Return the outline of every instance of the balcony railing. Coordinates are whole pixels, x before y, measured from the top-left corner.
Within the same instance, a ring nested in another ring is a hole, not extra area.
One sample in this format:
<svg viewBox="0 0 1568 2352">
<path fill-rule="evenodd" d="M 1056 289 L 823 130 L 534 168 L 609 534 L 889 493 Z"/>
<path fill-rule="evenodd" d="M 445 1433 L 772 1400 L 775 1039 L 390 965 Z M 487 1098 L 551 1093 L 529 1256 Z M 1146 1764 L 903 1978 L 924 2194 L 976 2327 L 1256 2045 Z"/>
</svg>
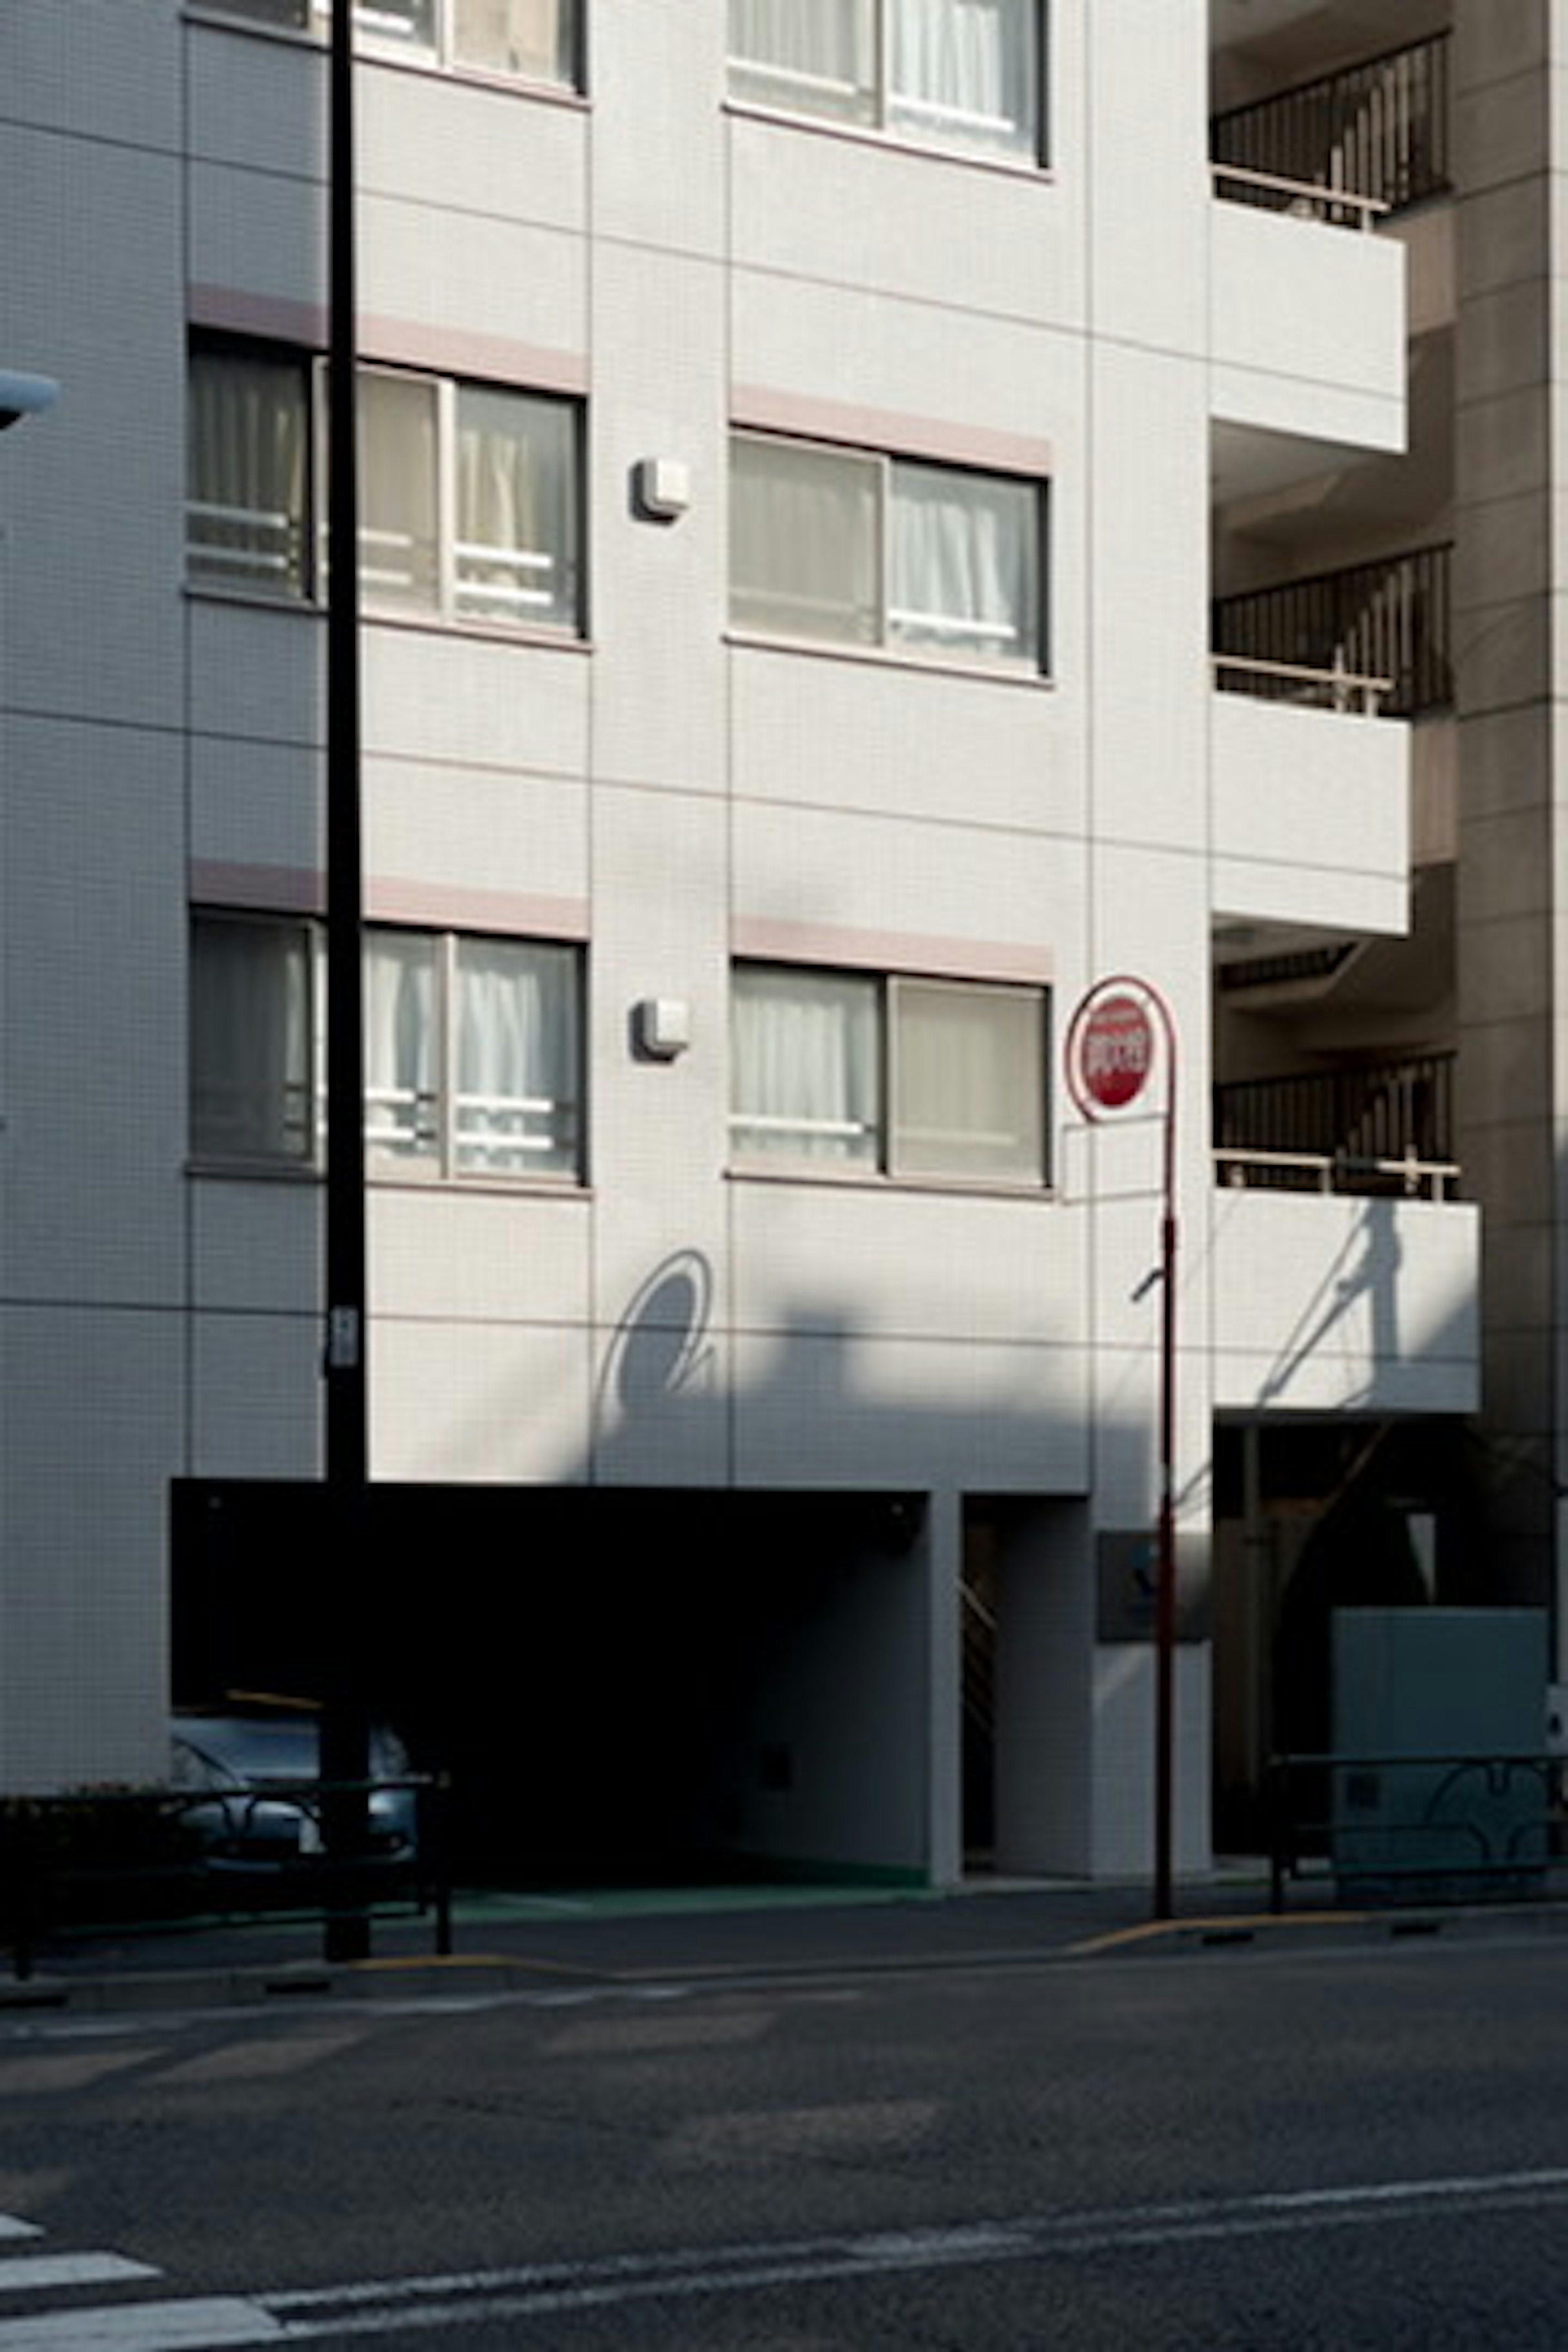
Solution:
<svg viewBox="0 0 1568 2352">
<path fill-rule="evenodd" d="M 1214 1094 L 1214 1145 L 1217 1176 L 1223 1183 L 1275 1189 L 1438 1198 L 1450 1196 L 1460 1171 L 1453 1159 L 1455 1055 L 1450 1053 L 1219 1085 Z"/>
<path fill-rule="evenodd" d="M 1222 992 L 1273 987 L 1323 983 L 1329 980 L 1357 952 L 1353 942 L 1337 941 L 1332 944 L 1258 956 L 1241 957 L 1218 964 L 1215 972 L 1215 985 Z"/>
<path fill-rule="evenodd" d="M 1405 208 L 1450 189 L 1448 35 L 1441 34 L 1215 117 L 1210 130 L 1216 190 L 1226 198 L 1280 211 L 1299 210 L 1344 226 L 1369 227 L 1377 214 Z"/>
<path fill-rule="evenodd" d="M 1342 709 L 1371 709 L 1407 718 L 1447 708 L 1454 698 L 1450 641 L 1450 547 L 1441 544 L 1217 600 L 1212 609 L 1212 640 L 1216 684 L 1224 690 Z"/>
</svg>

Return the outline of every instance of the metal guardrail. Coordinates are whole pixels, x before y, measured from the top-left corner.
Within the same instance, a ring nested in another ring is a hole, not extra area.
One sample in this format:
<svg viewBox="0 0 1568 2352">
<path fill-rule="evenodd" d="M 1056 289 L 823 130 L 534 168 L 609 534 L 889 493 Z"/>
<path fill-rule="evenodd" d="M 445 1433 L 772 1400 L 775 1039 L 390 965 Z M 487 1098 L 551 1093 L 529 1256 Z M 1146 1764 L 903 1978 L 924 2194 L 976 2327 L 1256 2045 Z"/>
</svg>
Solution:
<svg viewBox="0 0 1568 2352">
<path fill-rule="evenodd" d="M 1255 698 L 1284 702 L 1294 706 L 1371 717 L 1382 715 L 1394 684 L 1391 677 L 1354 671 L 1339 665 L 1322 667 L 1235 653 L 1215 652 L 1210 656 L 1215 686 L 1218 691 L 1245 693 Z"/>
<path fill-rule="evenodd" d="M 1398 1193 L 1408 1199 L 1447 1200 L 1462 1171 L 1456 1162 L 1422 1160 L 1413 1156 L 1394 1160 L 1360 1157 L 1345 1153 L 1321 1154 L 1220 1147 L 1213 1154 L 1217 1181 L 1228 1189 L 1283 1190 L 1353 1197 L 1385 1197 Z"/>
<path fill-rule="evenodd" d="M 1394 1906 L 1402 1902 L 1528 1899 L 1546 1893 L 1548 1871 L 1565 1856 L 1564 1758 L 1543 1751 L 1286 1754 L 1270 1759 L 1266 1781 L 1271 1912 L 1283 1914 L 1289 1885 L 1328 1880 L 1366 1907 Z"/>
<path fill-rule="evenodd" d="M 1444 32 L 1217 114 L 1211 124 L 1211 150 L 1217 171 L 1241 185 L 1241 201 L 1289 208 L 1291 190 L 1305 188 L 1323 200 L 1363 199 L 1380 210 L 1398 210 L 1451 190 L 1449 36 Z"/>
<path fill-rule="evenodd" d="M 1212 656 L 1220 690 L 1282 700 L 1316 700 L 1328 708 L 1370 709 L 1406 719 L 1452 708 L 1454 688 L 1451 639 L 1450 544 L 1441 542 L 1216 599 L 1211 612 Z"/>
<path fill-rule="evenodd" d="M 435 1954 L 448 1958 L 453 1948 L 447 1783 L 440 1778 L 408 1776 L 348 1783 L 279 1780 L 232 1790 L 127 1789 L 0 1800 L 0 1942 L 9 1946 L 16 1981 L 32 1978 L 40 1948 L 60 1935 L 177 1927 L 199 1919 L 280 1918 L 342 1914 L 431 1917 Z M 297 1810 L 318 1832 L 331 1806 L 390 1790 L 413 1793 L 417 1828 L 411 1853 L 390 1854 L 373 1844 L 347 1858 L 304 1846 L 279 1858 L 237 1859 L 247 1820 L 279 1806 Z M 237 1833 L 216 1843 L 192 1818 L 222 1812 Z"/>
<path fill-rule="evenodd" d="M 1359 195 L 1351 191 L 1217 161 L 1211 164 L 1211 178 L 1215 195 L 1335 226 L 1348 226 L 1363 232 L 1373 230 L 1391 208 L 1379 199 Z"/>
<path fill-rule="evenodd" d="M 1214 1087 L 1212 1135 L 1221 1181 L 1289 1189 L 1444 1197 L 1461 1173 L 1454 1156 L 1456 1055 L 1448 1053 L 1408 1055 L 1395 1060 L 1221 1083 Z"/>
</svg>

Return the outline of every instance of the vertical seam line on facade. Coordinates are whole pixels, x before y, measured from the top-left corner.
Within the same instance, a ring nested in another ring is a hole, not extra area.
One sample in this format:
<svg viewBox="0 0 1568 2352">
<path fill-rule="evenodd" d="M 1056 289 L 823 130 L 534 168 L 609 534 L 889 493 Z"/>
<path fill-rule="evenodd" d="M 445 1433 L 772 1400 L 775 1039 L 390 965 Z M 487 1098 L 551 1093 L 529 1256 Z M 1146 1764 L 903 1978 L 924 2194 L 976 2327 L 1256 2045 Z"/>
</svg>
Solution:
<svg viewBox="0 0 1568 2352">
<path fill-rule="evenodd" d="M 578 24 L 579 68 L 587 104 L 584 124 L 582 198 L 586 388 L 582 412 L 579 461 L 584 578 L 580 587 L 580 614 L 590 642 L 594 635 L 607 518 L 596 490 L 600 416 L 595 297 L 597 126 L 591 91 L 593 26 L 585 10 Z M 581 1176 L 592 1188 L 602 1149 L 599 1090 L 596 1084 L 598 1034 L 603 1018 L 596 849 L 600 814 L 595 756 L 595 726 L 598 678 L 590 662 L 584 689 L 584 857 L 586 917 L 580 1088 L 584 1106 Z M 582 1365 L 586 1417 L 584 1478 L 590 1490 L 599 1484 L 607 1386 L 601 1373 L 608 1360 L 609 1328 L 602 1318 L 600 1292 L 602 1201 L 596 1192 L 590 1206 L 585 1248 L 584 1316 L 587 1355 Z"/>
<path fill-rule="evenodd" d="M 178 603 L 180 647 L 183 668 L 180 694 L 184 721 L 181 752 L 183 870 L 178 901 L 183 916 L 181 944 L 184 1025 L 182 1056 L 184 1070 L 185 1141 L 189 1139 L 191 997 L 193 983 L 189 883 L 194 847 L 195 750 L 194 665 L 195 609 L 191 599 L 182 593 Z M 182 1182 L 181 1216 L 184 1305 L 182 1326 L 183 1441 L 180 1451 L 187 1478 L 195 1475 L 196 1458 L 195 1429 L 197 1316 L 196 1186 L 187 1171 Z M 190 32 L 183 20 L 175 32 L 180 45 L 179 99 L 182 151 L 180 163 L 180 375 L 183 420 L 189 399 L 188 329 L 184 309 L 192 267 L 191 231 L 193 155 L 190 75 Z M 165 1512 L 165 1579 L 171 1572 L 169 1518 Z"/>
<path fill-rule="evenodd" d="M 725 641 L 719 649 L 722 667 L 724 791 L 724 897 L 721 979 L 722 1086 L 721 1146 L 724 1166 L 729 1166 L 731 1035 L 731 935 L 736 908 L 735 683 L 735 650 Z M 721 117 L 723 226 L 722 342 L 723 382 L 719 456 L 720 498 L 723 522 L 722 562 L 727 613 L 730 567 L 730 443 L 731 388 L 735 378 L 734 324 L 734 136 L 731 117 Z M 720 1289 L 723 1344 L 724 1446 L 726 1483 L 732 1491 L 739 1483 L 737 1396 L 740 1372 L 735 1312 L 738 1206 L 735 1185 L 722 1186 L 723 1280 Z"/>
</svg>

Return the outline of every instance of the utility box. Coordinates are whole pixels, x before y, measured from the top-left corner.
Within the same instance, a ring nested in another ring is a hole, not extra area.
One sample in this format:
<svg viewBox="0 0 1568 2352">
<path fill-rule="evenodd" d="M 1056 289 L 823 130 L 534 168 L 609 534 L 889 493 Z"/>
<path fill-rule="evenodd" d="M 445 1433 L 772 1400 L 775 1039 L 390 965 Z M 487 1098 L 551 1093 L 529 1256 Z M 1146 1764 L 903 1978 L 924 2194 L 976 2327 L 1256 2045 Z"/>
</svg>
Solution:
<svg viewBox="0 0 1568 2352">
<path fill-rule="evenodd" d="M 1551 1770 L 1542 1757 L 1548 1668 L 1548 1627 L 1542 1610 L 1403 1609 L 1336 1610 L 1332 1622 L 1332 1753 L 1331 1807 L 1331 1851 L 1341 1900 L 1361 1904 L 1405 1901 L 1516 1899 L 1542 1893 L 1549 1853 Z"/>
</svg>

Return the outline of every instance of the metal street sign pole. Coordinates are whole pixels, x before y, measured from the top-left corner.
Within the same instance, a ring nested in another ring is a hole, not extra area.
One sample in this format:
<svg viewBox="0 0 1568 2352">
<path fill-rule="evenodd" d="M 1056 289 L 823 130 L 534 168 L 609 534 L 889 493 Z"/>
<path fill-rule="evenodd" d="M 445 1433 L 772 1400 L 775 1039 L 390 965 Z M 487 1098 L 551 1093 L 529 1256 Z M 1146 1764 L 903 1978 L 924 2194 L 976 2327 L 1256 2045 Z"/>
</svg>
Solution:
<svg viewBox="0 0 1568 2352">
<path fill-rule="evenodd" d="M 1068 1089 L 1084 1118 L 1098 1125 L 1124 1109 L 1139 1097 L 1157 1057 L 1162 1063 L 1164 1083 L 1160 1264 L 1162 1291 L 1156 1551 L 1153 1916 L 1161 1921 L 1172 1917 L 1174 1792 L 1174 1667 L 1177 1583 L 1174 1520 L 1177 1222 L 1176 1179 L 1177 1032 L 1168 1003 L 1150 982 L 1130 975 L 1113 975 L 1097 982 L 1079 1001 L 1069 1024 L 1064 1051 Z"/>
<path fill-rule="evenodd" d="M 361 1656 L 366 1620 L 360 1605 L 368 1547 L 365 1507 L 368 1477 L 363 1105 L 362 841 L 354 226 L 354 141 L 352 0 L 333 0 L 330 58 L 329 253 L 329 426 L 326 837 L 326 1309 L 324 1336 L 326 1532 L 326 1688 L 321 1729 L 321 1778 L 326 1784 L 363 1784 L 369 1774 L 369 1723 Z M 362 1788 L 359 1795 L 329 1799 L 326 1822 L 330 1859 L 351 1888 L 354 1860 L 365 1846 L 369 1807 Z M 370 1948 L 368 1915 L 352 1895 L 334 1900 L 326 1927 L 326 1957 L 340 1960 L 366 1958 Z"/>
</svg>

